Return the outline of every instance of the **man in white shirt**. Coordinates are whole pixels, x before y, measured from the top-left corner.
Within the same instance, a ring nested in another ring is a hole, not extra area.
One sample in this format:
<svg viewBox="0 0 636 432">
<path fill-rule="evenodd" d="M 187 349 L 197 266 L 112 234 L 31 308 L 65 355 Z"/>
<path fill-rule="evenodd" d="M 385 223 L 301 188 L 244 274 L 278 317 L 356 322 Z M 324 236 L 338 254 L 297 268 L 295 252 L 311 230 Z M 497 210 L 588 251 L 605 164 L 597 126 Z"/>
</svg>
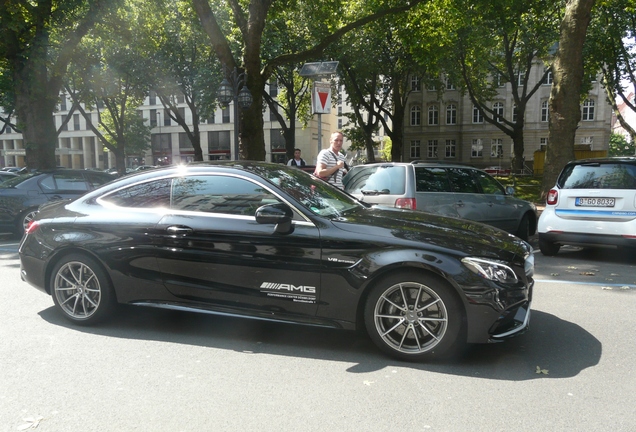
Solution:
<svg viewBox="0 0 636 432">
<path fill-rule="evenodd" d="M 321 150 L 317 158 L 317 164 L 315 174 L 319 177 L 337 187 L 343 188 L 342 178 L 346 173 L 347 171 L 345 167 L 345 156 L 340 153 L 343 143 L 343 134 L 338 131 L 333 133 L 332 134 L 330 140 L 330 148 Z"/>
</svg>

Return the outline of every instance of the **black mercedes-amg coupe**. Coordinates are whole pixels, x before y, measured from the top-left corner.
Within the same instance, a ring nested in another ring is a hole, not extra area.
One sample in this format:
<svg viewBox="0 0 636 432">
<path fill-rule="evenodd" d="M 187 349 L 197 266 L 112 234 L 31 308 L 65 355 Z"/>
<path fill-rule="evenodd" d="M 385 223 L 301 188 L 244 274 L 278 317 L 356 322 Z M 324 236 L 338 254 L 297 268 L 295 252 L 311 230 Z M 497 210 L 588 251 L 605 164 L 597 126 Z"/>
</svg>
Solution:
<svg viewBox="0 0 636 432">
<path fill-rule="evenodd" d="M 344 192 L 298 169 L 262 162 L 232 161 L 217 163 L 201 163 L 150 170 L 116 180 L 77 199 L 43 205 L 28 228 L 19 248 L 22 279 L 50 295 L 62 315 L 76 324 L 93 324 L 109 316 L 118 303 L 186 310 L 347 329 L 365 328 L 379 349 L 402 360 L 420 360 L 454 354 L 467 343 L 481 343 L 501 340 L 521 333 L 528 328 L 533 284 L 533 252 L 527 243 L 504 231 L 474 222 L 416 211 L 367 206 Z"/>
</svg>

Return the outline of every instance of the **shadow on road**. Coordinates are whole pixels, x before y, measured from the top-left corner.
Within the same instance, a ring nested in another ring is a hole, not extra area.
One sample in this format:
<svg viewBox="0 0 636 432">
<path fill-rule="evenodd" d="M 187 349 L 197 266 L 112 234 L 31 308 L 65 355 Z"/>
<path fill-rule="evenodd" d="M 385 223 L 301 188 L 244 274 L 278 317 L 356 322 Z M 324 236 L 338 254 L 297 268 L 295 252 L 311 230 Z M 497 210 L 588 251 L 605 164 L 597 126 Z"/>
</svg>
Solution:
<svg viewBox="0 0 636 432">
<path fill-rule="evenodd" d="M 110 337 L 176 343 L 242 352 L 246 355 L 264 354 L 338 361 L 355 364 L 347 370 L 353 373 L 366 373 L 397 365 L 431 372 L 500 380 L 518 381 L 542 378 L 565 378 L 574 376 L 598 363 L 602 352 L 601 343 L 583 328 L 544 312 L 533 311 L 531 329 L 526 334 L 499 344 L 471 345 L 461 359 L 421 363 L 400 362 L 383 355 L 364 333 L 209 315 L 123 305 L 114 318 L 96 327 L 82 327 L 69 323 L 52 307 L 40 312 L 41 317 L 52 324 L 87 333 Z M 537 368 L 548 371 L 548 375 L 536 373 Z"/>
</svg>

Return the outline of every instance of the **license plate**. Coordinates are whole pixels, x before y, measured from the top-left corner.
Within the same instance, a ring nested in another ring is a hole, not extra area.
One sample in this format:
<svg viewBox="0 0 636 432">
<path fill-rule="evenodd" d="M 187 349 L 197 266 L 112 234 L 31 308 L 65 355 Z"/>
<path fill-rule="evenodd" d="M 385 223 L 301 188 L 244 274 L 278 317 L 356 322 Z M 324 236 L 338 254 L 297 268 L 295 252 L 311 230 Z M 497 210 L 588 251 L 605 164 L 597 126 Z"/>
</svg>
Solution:
<svg viewBox="0 0 636 432">
<path fill-rule="evenodd" d="M 615 207 L 615 198 L 589 198 L 579 197 L 575 199 L 575 205 L 578 206 L 601 207 Z"/>
</svg>

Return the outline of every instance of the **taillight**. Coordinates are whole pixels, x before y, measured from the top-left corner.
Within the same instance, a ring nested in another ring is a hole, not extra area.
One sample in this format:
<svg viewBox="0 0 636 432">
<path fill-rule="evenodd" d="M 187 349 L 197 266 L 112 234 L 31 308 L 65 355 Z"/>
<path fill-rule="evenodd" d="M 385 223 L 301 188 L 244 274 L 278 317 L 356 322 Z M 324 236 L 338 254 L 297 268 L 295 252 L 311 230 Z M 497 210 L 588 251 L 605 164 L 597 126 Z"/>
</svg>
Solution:
<svg viewBox="0 0 636 432">
<path fill-rule="evenodd" d="M 554 189 L 551 189 L 548 194 L 547 197 L 547 204 L 550 205 L 554 205 L 557 203 L 558 199 L 558 190 Z"/>
<path fill-rule="evenodd" d="M 36 221 L 32 220 L 29 224 L 25 231 L 25 234 L 30 234 L 34 232 L 38 229 L 39 225 L 40 224 Z"/>
<path fill-rule="evenodd" d="M 405 209 L 416 209 L 416 199 L 414 198 L 399 198 L 401 199 L 397 199 L 395 203 L 395 207 Z"/>
</svg>

